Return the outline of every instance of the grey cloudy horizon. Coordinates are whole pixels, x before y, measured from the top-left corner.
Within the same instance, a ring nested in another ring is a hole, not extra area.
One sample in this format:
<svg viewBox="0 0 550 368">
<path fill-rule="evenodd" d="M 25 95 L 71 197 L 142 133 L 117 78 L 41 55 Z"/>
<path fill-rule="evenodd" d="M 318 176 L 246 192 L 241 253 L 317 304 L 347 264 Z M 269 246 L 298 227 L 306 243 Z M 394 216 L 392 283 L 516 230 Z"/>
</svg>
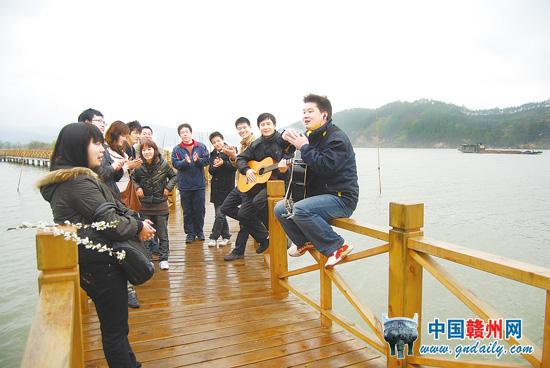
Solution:
<svg viewBox="0 0 550 368">
<path fill-rule="evenodd" d="M 393 101 L 412 101 L 424 98 L 437 100 L 476 109 L 502 108 L 550 99 L 550 26 L 550 2 L 539 0 L 517 1 L 393 1 L 378 3 L 359 1 L 282 1 L 276 2 L 248 1 L 131 1 L 7 0 L 0 3 L 0 123 L 5 133 L 16 132 L 32 135 L 43 129 L 54 131 L 74 120 L 83 109 L 93 107 L 103 112 L 108 122 L 137 120 L 147 123 L 170 127 L 186 121 L 201 131 L 230 130 L 237 116 L 247 116 L 253 123 L 257 115 L 265 111 L 274 113 L 281 127 L 301 119 L 302 96 L 310 92 L 328 95 L 336 112 L 355 107 L 375 108 Z"/>
</svg>

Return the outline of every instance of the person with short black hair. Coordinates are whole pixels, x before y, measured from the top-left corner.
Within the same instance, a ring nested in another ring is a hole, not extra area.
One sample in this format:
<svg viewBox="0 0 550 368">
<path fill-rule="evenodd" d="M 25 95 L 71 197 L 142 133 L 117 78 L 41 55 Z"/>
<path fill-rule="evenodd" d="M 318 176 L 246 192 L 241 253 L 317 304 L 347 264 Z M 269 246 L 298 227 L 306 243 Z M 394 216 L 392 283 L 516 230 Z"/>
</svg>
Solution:
<svg viewBox="0 0 550 368">
<path fill-rule="evenodd" d="M 184 230 L 186 234 L 186 243 L 190 243 L 196 240 L 204 241 L 205 237 L 203 232 L 205 212 L 205 194 L 206 182 L 204 169 L 209 163 L 209 152 L 204 144 L 193 139 L 192 128 L 190 124 L 184 123 L 178 126 L 177 131 L 182 141 L 173 148 L 171 158 L 172 164 L 177 171 L 178 185 L 183 212 Z"/>
<path fill-rule="evenodd" d="M 281 134 L 276 129 L 276 120 L 274 115 L 270 113 L 261 113 L 257 119 L 257 124 L 262 136 L 253 142 L 246 150 L 238 155 L 236 164 L 237 168 L 241 175 L 245 175 L 248 183 L 252 183 L 256 182 L 256 173 L 249 166 L 250 161 L 261 161 L 268 157 L 272 158 L 274 162 L 278 162 L 278 167 L 272 172 L 270 180 L 279 179 L 286 179 L 287 165 L 286 160 L 292 158 L 295 148 L 281 138 Z M 265 252 L 269 246 L 269 242 L 267 204 L 267 188 L 265 183 L 259 183 L 255 185 L 243 195 L 243 201 L 238 211 L 234 208 L 226 209 L 226 215 L 238 220 L 244 225 L 255 240 L 259 243 L 259 247 L 255 251 L 259 254 Z"/>
<path fill-rule="evenodd" d="M 62 128 L 56 141 L 51 159 L 50 172 L 37 184 L 44 199 L 50 203 L 55 224 L 63 224 L 66 220 L 72 223 L 90 224 L 101 221 L 117 225 L 100 231 L 91 227 L 77 229 L 78 237 L 88 239 L 94 244 L 112 245 L 114 241 L 143 240 L 151 239 L 155 230 L 148 221 L 141 221 L 135 212 L 124 207 L 113 195 L 96 173 L 92 170 L 102 164 L 103 148 L 103 136 L 98 128 L 90 124 L 73 123 Z M 128 339 L 129 326 L 128 319 L 127 278 L 115 255 L 91 249 L 82 244 L 78 244 L 78 254 L 80 285 L 94 303 L 100 325 L 102 348 L 109 367 L 141 367 L 133 352 Z"/>
<path fill-rule="evenodd" d="M 139 145 L 141 132 L 142 128 L 140 122 L 136 120 L 127 123 L 129 130 L 128 141 L 125 148 L 125 151 L 129 159 L 134 159 L 139 158 L 136 150 L 138 145 Z"/>
<path fill-rule="evenodd" d="M 287 250 L 290 256 L 298 257 L 315 248 L 328 258 L 324 268 L 332 268 L 352 251 L 353 246 L 346 243 L 343 238 L 332 229 L 330 221 L 336 218 L 349 218 L 357 206 L 359 195 L 359 190 L 355 154 L 348 136 L 332 122 L 332 107 L 330 101 L 324 96 L 310 94 L 304 97 L 303 121 L 306 129 L 305 135 L 289 128 L 281 136 L 301 151 L 301 158 L 307 166 L 306 198 L 299 201 L 291 208 L 283 200 L 276 204 L 275 213 L 287 235 L 294 244 Z"/>
<path fill-rule="evenodd" d="M 240 146 L 238 151 L 232 147 L 225 147 L 221 150 L 229 157 L 232 166 L 236 168 L 237 153 L 245 151 L 255 139 L 254 134 L 252 133 L 250 121 L 245 117 L 239 117 L 235 122 L 235 127 L 239 136 L 241 137 Z M 249 235 L 249 233 L 243 223 L 239 222 L 239 226 L 240 228 L 235 241 L 235 246 L 231 252 L 224 256 L 224 261 L 233 261 L 239 259 L 243 259 Z M 226 197 L 220 209 L 222 214 L 238 212 L 239 207 L 243 200 L 244 193 L 242 193 L 235 187 Z"/>
<path fill-rule="evenodd" d="M 208 246 L 213 247 L 217 245 L 224 246 L 229 244 L 231 235 L 229 231 L 229 226 L 226 217 L 221 211 L 221 207 L 229 193 L 235 188 L 235 168 L 231 163 L 227 154 L 223 152 L 223 148 L 228 147 L 224 140 L 223 134 L 216 131 L 210 134 L 209 139 L 214 148 L 210 154 L 209 172 L 211 176 L 210 202 L 214 204 L 215 212 L 215 219 L 209 239 Z M 220 241 L 217 240 L 221 237 Z"/>
<path fill-rule="evenodd" d="M 141 139 L 153 139 L 153 129 L 149 126 L 143 126 L 141 132 Z"/>
<path fill-rule="evenodd" d="M 109 146 L 107 143 L 103 142 L 104 153 L 101 165 L 94 168 L 94 169 L 103 182 L 107 185 L 117 200 L 120 200 L 120 192 L 116 183 L 122 178 L 124 173 L 123 168 L 126 160 L 114 160 L 109 153 Z M 102 135 L 105 133 L 105 122 L 103 114 L 99 111 L 95 109 L 89 108 L 81 113 L 78 118 L 79 122 L 96 126 L 100 131 Z M 132 308 L 139 308 L 140 304 L 136 292 L 132 285 L 128 283 L 128 306 Z"/>
</svg>

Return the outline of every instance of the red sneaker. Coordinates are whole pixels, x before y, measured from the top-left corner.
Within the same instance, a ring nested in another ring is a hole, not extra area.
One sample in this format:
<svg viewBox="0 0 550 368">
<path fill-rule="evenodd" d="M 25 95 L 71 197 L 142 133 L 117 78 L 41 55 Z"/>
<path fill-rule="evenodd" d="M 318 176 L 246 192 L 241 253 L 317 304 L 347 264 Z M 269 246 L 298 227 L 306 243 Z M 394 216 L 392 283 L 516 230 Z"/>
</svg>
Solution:
<svg viewBox="0 0 550 368">
<path fill-rule="evenodd" d="M 333 267 L 348 255 L 353 250 L 353 246 L 351 245 L 344 244 L 338 249 L 330 254 L 324 267 L 328 269 Z"/>
<path fill-rule="evenodd" d="M 315 249 L 314 245 L 310 242 L 307 242 L 303 244 L 305 245 L 300 246 L 300 247 L 294 244 L 288 249 L 288 255 L 292 257 L 299 257 L 306 253 L 307 251 L 311 249 Z"/>
</svg>

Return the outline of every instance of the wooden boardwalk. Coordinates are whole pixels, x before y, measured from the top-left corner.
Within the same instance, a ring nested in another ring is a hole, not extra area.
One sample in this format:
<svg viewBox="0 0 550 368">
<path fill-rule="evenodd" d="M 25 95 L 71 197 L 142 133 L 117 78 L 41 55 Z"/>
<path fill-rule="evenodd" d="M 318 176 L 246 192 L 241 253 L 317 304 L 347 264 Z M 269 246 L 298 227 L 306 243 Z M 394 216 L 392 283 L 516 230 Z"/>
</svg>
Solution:
<svg viewBox="0 0 550 368">
<path fill-rule="evenodd" d="M 272 295 L 268 270 L 262 256 L 256 254 L 249 243 L 244 260 L 225 262 L 222 257 L 229 251 L 229 247 L 209 248 L 206 242 L 195 242 L 189 245 L 185 245 L 181 213 L 178 207 L 171 215 L 169 223 L 170 245 L 170 270 L 162 271 L 157 268 L 154 278 L 144 285 L 136 288 L 141 305 L 140 309 L 130 309 L 130 341 L 139 361 L 146 367 L 271 367 L 386 367 L 386 359 L 377 352 L 338 327 L 326 328 L 321 327 L 319 313 L 291 294 L 280 299 Z M 91 302 L 90 313 L 83 316 L 86 367 L 107 367 L 101 347 L 99 323 Z M 213 219 L 213 205 L 208 204 L 204 234 L 209 235 Z M 234 241 L 238 228 L 237 223 L 230 221 L 230 227 Z"/>
</svg>

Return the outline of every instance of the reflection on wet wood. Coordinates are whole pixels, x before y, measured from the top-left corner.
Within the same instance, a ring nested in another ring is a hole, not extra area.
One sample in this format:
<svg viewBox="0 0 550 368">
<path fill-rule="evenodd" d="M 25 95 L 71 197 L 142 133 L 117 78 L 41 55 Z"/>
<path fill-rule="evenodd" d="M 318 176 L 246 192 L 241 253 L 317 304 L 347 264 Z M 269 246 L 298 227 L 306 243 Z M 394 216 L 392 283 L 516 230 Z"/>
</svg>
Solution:
<svg viewBox="0 0 550 368">
<path fill-rule="evenodd" d="M 140 309 L 130 309 L 130 341 L 139 361 L 146 367 L 177 367 L 190 365 L 194 367 L 279 367 L 296 366 L 319 367 L 338 367 L 352 365 L 364 367 L 386 367 L 386 360 L 379 353 L 340 328 L 323 328 L 318 313 L 295 296 L 274 297 L 271 290 L 270 274 L 262 256 L 255 253 L 251 238 L 244 259 L 225 263 L 222 257 L 230 251 L 230 247 L 209 248 L 206 241 L 186 245 L 179 205 L 171 214 L 169 223 L 170 243 L 170 270 L 162 271 L 157 268 L 154 278 L 146 284 L 136 288 L 141 305 Z M 92 303 L 90 313 L 83 316 L 84 343 L 86 367 L 107 367 L 101 348 L 101 339 L 98 320 Z M 213 220 L 213 206 L 208 204 L 204 234 L 209 235 Z M 236 222 L 229 221 L 233 241 L 239 228 Z"/>
</svg>

